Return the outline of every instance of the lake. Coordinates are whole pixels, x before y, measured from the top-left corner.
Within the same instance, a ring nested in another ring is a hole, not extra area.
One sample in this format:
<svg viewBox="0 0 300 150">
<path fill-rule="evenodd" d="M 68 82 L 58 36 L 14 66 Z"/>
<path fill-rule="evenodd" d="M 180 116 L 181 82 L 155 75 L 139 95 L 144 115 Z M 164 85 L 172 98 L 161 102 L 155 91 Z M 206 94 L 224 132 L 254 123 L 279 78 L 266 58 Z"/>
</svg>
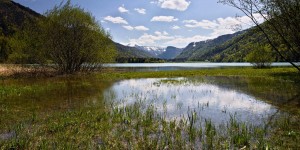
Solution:
<svg viewBox="0 0 300 150">
<path fill-rule="evenodd" d="M 103 99 L 106 103 L 115 102 L 117 106 L 126 106 L 139 102 L 146 106 L 153 105 L 159 113 L 164 114 L 166 118 L 174 118 L 187 117 L 188 112 L 195 111 L 202 119 L 210 119 L 216 123 L 227 122 L 231 115 L 236 114 L 239 120 L 261 123 L 261 120 L 273 115 L 282 113 L 280 107 L 291 107 L 291 110 L 300 108 L 297 104 L 299 100 L 299 85 L 287 81 L 275 80 L 260 78 L 224 77 L 161 78 L 150 78 L 123 80 L 116 82 L 106 81 L 102 81 L 93 77 L 86 78 L 76 77 L 71 78 L 30 79 L 20 80 L 6 80 L 2 82 L 2 89 L 5 89 L 9 92 L 15 92 L 20 93 L 16 96 L 10 96 L 10 94 L 1 94 L 1 98 L 0 102 L 1 110 L 7 110 L 9 108 L 17 108 L 19 114 L 15 116 L 7 115 L 12 118 L 6 118 L 9 122 L 20 117 L 26 118 L 26 112 L 30 111 L 41 112 L 60 111 L 69 110 L 98 105 L 103 105 Z M 16 88 L 12 91 L 9 91 L 10 86 Z M 8 123 L 2 120 L 0 123 Z"/>
<path fill-rule="evenodd" d="M 212 120 L 214 123 L 219 124 L 226 122 L 234 115 L 240 121 L 258 124 L 262 123 L 271 116 L 283 113 L 277 106 L 283 106 L 289 103 L 288 100 L 295 98 L 299 93 L 296 87 L 291 86 L 288 82 L 278 82 L 270 80 L 242 78 L 210 77 L 195 77 L 193 78 L 161 78 L 135 79 L 120 81 L 114 84 L 104 92 L 104 99 L 107 101 L 115 100 L 118 107 L 123 107 L 137 103 L 141 103 L 146 108 L 150 106 L 154 106 L 160 114 L 165 115 L 164 117 L 170 119 L 170 120 L 183 117 L 187 118 L 187 115 L 192 112 L 195 112 L 201 120 Z M 256 90 L 257 86 L 260 88 Z"/>
<path fill-rule="evenodd" d="M 238 67 L 250 67 L 252 66 L 251 63 L 219 63 L 199 62 L 194 62 L 192 63 L 118 63 L 104 64 L 104 67 L 116 68 L 121 70 L 140 71 L 157 71 L 176 70 L 190 70 L 195 69 L 214 68 L 219 68 Z M 291 66 L 291 64 L 290 63 L 280 62 L 282 63 L 272 63 L 272 65 L 270 66 L 279 67 Z"/>
</svg>

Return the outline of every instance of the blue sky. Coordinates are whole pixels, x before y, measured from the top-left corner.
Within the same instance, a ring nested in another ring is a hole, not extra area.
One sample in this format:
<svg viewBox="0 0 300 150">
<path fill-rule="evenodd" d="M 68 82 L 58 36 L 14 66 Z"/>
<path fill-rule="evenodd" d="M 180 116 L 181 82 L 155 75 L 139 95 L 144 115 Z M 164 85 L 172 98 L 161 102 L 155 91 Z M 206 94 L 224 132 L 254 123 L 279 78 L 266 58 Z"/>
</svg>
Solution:
<svg viewBox="0 0 300 150">
<path fill-rule="evenodd" d="M 218 3 L 218 0 L 71 0 L 72 4 L 78 5 L 88 11 L 92 13 L 102 26 L 104 28 L 110 32 L 114 41 L 127 45 L 157 46 L 164 47 L 169 46 L 184 47 L 191 42 L 195 42 L 215 38 L 220 35 L 232 33 L 236 32 L 235 27 L 240 27 L 244 29 L 248 28 L 253 25 L 249 19 L 241 14 L 237 9 Z M 48 10 L 61 3 L 61 0 L 13 0 L 16 2 L 26 6 L 42 14 Z M 237 15 L 241 17 L 236 18 Z"/>
</svg>

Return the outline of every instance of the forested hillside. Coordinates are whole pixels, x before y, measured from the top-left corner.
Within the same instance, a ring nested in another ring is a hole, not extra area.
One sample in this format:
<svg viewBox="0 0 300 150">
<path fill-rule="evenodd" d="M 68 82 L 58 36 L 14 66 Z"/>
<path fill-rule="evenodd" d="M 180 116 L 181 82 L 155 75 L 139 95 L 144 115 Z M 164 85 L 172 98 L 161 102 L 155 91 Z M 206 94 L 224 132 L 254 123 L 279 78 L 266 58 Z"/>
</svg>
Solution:
<svg viewBox="0 0 300 150">
<path fill-rule="evenodd" d="M 162 54 L 158 55 L 159 58 L 164 59 L 168 59 L 168 60 L 176 58 L 183 50 L 182 48 L 177 48 L 172 46 L 168 46 L 164 52 Z"/>
<path fill-rule="evenodd" d="M 9 46 L 8 42 L 9 38 L 10 37 L 16 32 L 22 29 L 26 23 L 30 24 L 34 23 L 37 19 L 42 17 L 43 16 L 39 14 L 30 9 L 12 1 L 8 0 L 1 0 L 0 3 L 0 62 L 2 62 L 6 61 L 8 56 Z"/>
<path fill-rule="evenodd" d="M 134 47 L 127 46 L 117 43 L 115 43 L 117 51 L 118 51 L 118 53 L 117 57 L 119 58 L 123 57 L 121 58 L 152 58 L 156 56 L 151 55 L 151 54 L 144 51 L 138 49 Z"/>
<path fill-rule="evenodd" d="M 246 62 L 246 56 L 254 49 L 256 44 L 267 45 L 268 43 L 265 38 L 263 34 L 255 27 L 239 32 L 233 34 L 223 35 L 215 39 L 205 41 L 197 42 L 190 43 L 186 48 L 184 48 L 183 52 L 174 59 L 180 61 L 200 61 L 223 62 Z M 272 53 L 269 55 L 272 55 L 276 61 L 281 61 L 281 59 Z"/>
</svg>

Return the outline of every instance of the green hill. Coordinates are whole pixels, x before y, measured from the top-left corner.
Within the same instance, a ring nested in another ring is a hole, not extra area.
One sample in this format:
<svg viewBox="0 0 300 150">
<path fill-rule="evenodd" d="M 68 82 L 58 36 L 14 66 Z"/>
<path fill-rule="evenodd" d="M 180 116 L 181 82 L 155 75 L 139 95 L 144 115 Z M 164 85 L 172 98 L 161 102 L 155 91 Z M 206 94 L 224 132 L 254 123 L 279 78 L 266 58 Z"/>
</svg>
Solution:
<svg viewBox="0 0 300 150">
<path fill-rule="evenodd" d="M 7 60 L 9 48 L 8 41 L 10 36 L 22 29 L 26 23 L 31 24 L 35 22 L 38 19 L 42 17 L 43 16 L 39 14 L 30 9 L 12 1 L 8 0 L 1 0 L 0 3 L 0 62 L 4 62 Z"/>
<path fill-rule="evenodd" d="M 8 0 L 1 0 L 0 3 L 0 30 L 1 34 L 7 36 L 11 35 L 23 27 L 24 23 L 29 22 L 27 23 L 31 23 L 43 16 L 28 8 L 23 6 L 15 2 Z"/>
<path fill-rule="evenodd" d="M 264 45 L 268 44 L 263 34 L 255 27 L 239 32 L 233 34 L 223 35 L 217 38 L 210 40 L 192 43 L 191 43 L 184 49 L 182 53 L 175 58 L 175 61 L 200 61 L 223 62 L 246 62 L 246 57 L 253 49 L 253 45 L 258 43 Z M 281 61 L 279 57 L 278 59 L 275 54 L 270 54 L 273 55 L 276 61 Z"/>
<path fill-rule="evenodd" d="M 127 46 L 117 43 L 115 43 L 117 51 L 118 51 L 118 53 L 117 57 L 120 58 L 153 58 L 154 56 L 149 53 L 146 52 L 138 49 L 134 47 Z"/>
<path fill-rule="evenodd" d="M 177 48 L 172 46 L 168 46 L 165 51 L 166 52 L 161 53 L 163 54 L 158 55 L 159 58 L 166 59 L 173 59 L 180 54 L 183 50 L 182 48 Z"/>
</svg>

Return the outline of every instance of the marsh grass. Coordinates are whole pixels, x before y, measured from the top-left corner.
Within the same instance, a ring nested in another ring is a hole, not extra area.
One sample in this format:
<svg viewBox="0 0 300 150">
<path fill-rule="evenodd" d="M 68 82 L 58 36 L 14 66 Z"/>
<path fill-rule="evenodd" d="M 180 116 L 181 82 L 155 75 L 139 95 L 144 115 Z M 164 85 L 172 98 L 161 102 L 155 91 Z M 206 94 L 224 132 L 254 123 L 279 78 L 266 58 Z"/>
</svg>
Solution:
<svg viewBox="0 0 300 150">
<path fill-rule="evenodd" d="M 0 149 L 300 149 L 299 143 L 300 139 L 299 119 L 300 117 L 299 113 L 284 115 L 280 115 L 263 125 L 257 125 L 250 122 L 242 122 L 237 119 L 235 114 L 231 114 L 230 120 L 221 124 L 217 124 L 208 119 L 200 118 L 193 110 L 187 111 L 187 117 L 170 119 L 166 118 L 165 114 L 158 112 L 154 104 L 145 105 L 142 101 L 138 101 L 131 105 L 118 105 L 114 102 L 110 101 L 102 101 L 102 95 L 96 96 L 99 101 L 98 104 L 91 103 L 86 107 L 76 107 L 73 109 L 66 109 L 58 110 L 51 107 L 43 111 L 40 110 L 46 108 L 39 105 L 35 105 L 36 103 L 48 105 L 47 101 L 51 101 L 54 97 L 49 97 L 48 93 L 53 93 L 59 97 L 64 97 L 60 100 L 66 99 L 73 100 L 78 96 L 82 102 L 84 97 L 95 96 L 95 91 L 99 91 L 114 81 L 131 78 L 164 77 L 164 78 L 173 77 L 204 76 L 226 76 L 261 77 L 269 79 L 288 80 L 291 82 L 297 82 L 299 77 L 294 69 L 288 68 L 274 68 L 269 70 L 237 69 L 225 69 L 186 71 L 155 72 L 149 72 L 145 73 L 141 72 L 129 73 L 115 72 L 101 73 L 89 78 L 95 78 L 95 80 L 82 80 L 78 78 L 69 81 L 61 80 L 51 80 L 45 83 L 42 79 L 40 83 L 30 84 L 11 81 L 6 79 L 2 80 L 1 89 L 0 110 L 1 114 L 0 118 Z M 162 81 L 177 85 L 177 81 L 170 80 Z M 99 81 L 108 81 L 107 85 L 105 86 L 103 82 L 99 83 Z M 209 103 L 204 106 L 198 106 L 201 108 L 209 107 Z M 285 76 L 279 76 L 282 72 Z M 80 102 L 79 105 L 87 105 Z M 39 99 L 42 94 L 43 100 Z M 56 101 L 52 105 L 57 105 Z M 178 108 L 182 107 L 179 103 Z M 83 94 L 79 91 L 85 91 Z M 28 97 L 24 101 L 24 97 Z"/>
<path fill-rule="evenodd" d="M 284 134 L 291 133 L 285 136 L 298 136 L 299 132 L 295 131 L 291 132 L 290 124 L 296 123 L 286 116 L 272 123 L 273 128 L 265 128 L 265 126 L 255 126 L 250 123 L 240 122 L 232 114 L 229 121 L 217 126 L 209 120 L 205 120 L 197 119 L 197 115 L 194 111 L 189 112 L 188 118 L 167 120 L 154 109 L 153 105 L 149 105 L 145 110 L 141 108 L 143 104 L 135 103 L 129 106 L 117 107 L 112 103 L 103 105 L 106 107 L 100 109 L 96 107 L 87 109 L 83 109 L 61 113 L 55 113 L 46 118 L 36 118 L 33 120 L 29 119 L 17 125 L 12 129 L 15 133 L 14 137 L 1 142 L 1 147 L 5 149 L 9 148 L 24 149 L 69 149 L 138 149 L 237 149 L 241 148 L 252 149 L 283 148 L 282 146 L 289 146 L 286 148 L 295 148 L 299 145 L 292 145 L 289 143 L 278 143 L 271 140 L 273 137 L 280 140 L 281 136 L 276 135 L 278 130 Z M 200 121 L 200 124 L 195 122 Z"/>
</svg>

